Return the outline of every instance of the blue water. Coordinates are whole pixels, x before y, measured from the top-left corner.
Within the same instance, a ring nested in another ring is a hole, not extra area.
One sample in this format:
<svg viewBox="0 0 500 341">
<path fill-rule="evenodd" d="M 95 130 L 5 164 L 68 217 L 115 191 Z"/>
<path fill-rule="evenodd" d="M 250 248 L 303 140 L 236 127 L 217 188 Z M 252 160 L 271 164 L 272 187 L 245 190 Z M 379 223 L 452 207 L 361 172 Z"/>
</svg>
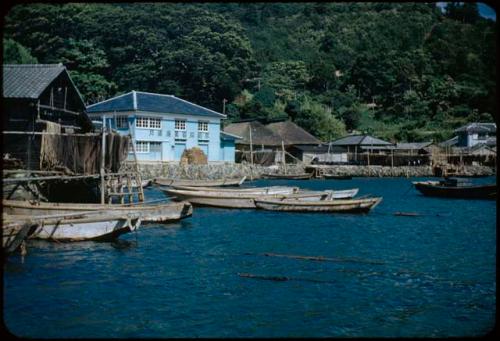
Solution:
<svg viewBox="0 0 500 341">
<path fill-rule="evenodd" d="M 336 215 L 205 208 L 195 208 L 193 216 L 175 224 L 143 227 L 137 233 L 123 234 L 116 243 L 67 243 L 29 242 L 27 256 L 13 255 L 4 265 L 4 324 L 15 336 L 41 338 L 99 337 L 292 337 L 476 336 L 486 334 L 494 327 L 496 310 L 496 202 L 480 200 L 453 200 L 424 197 L 409 185 L 416 179 L 392 178 L 354 178 L 353 180 L 255 181 L 255 185 L 289 184 L 314 189 L 360 187 L 360 195 L 371 194 L 384 197 L 383 202 L 367 215 Z M 335 263 L 266 256 L 262 253 L 332 257 Z M 287 276 L 289 281 L 277 281 L 240 277 L 239 272 L 263 276 Z M 147 200 L 162 198 L 164 194 L 154 187 L 146 191 Z M 393 216 L 396 211 L 421 213 L 418 217 Z M 478 183 L 496 181 L 490 178 L 473 180 Z"/>
</svg>

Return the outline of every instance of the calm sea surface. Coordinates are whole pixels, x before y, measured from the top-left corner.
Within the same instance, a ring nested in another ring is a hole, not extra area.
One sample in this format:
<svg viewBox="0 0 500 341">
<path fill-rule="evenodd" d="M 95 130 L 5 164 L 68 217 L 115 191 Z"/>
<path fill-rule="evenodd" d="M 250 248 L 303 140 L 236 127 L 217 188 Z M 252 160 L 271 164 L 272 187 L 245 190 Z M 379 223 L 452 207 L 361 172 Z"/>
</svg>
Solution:
<svg viewBox="0 0 500 341">
<path fill-rule="evenodd" d="M 14 255 L 4 264 L 3 321 L 9 331 L 19 337 L 50 338 L 95 337 L 232 337 L 471 336 L 482 335 L 492 329 L 495 323 L 496 303 L 496 201 L 470 200 L 452 200 L 424 197 L 409 185 L 417 178 L 354 178 L 353 180 L 255 181 L 252 185 L 295 185 L 314 190 L 360 188 L 359 195 L 371 194 L 384 197 L 382 203 L 367 215 L 339 215 L 200 208 L 194 208 L 193 216 L 175 224 L 143 226 L 138 232 L 124 235 L 115 243 L 64 243 L 30 242 L 27 256 Z M 330 257 L 335 261 L 316 261 L 269 256 L 263 253 Z M 241 273 L 263 276 L 288 277 L 287 282 L 241 277 Z M 146 190 L 147 201 L 165 196 L 156 188 Z M 421 213 L 418 217 L 393 216 L 396 211 Z M 473 182 L 494 182 L 495 178 L 481 178 Z"/>
</svg>

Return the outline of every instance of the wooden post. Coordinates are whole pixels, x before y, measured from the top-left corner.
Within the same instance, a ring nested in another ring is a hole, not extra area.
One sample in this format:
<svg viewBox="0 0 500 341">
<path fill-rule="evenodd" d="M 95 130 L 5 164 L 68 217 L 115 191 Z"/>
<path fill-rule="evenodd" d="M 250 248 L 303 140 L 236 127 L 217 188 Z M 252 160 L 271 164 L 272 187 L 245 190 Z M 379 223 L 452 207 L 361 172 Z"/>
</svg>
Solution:
<svg viewBox="0 0 500 341">
<path fill-rule="evenodd" d="M 391 152 L 391 169 L 393 169 L 394 165 L 394 149 L 392 149 Z"/>
<path fill-rule="evenodd" d="M 102 122 L 102 135 L 101 156 L 101 165 L 100 169 L 101 179 L 101 204 L 105 204 L 105 182 L 104 178 L 105 170 L 104 172 L 105 162 L 105 125 L 106 127 L 105 119 L 105 115 L 103 115 Z"/>
<path fill-rule="evenodd" d="M 253 179 L 253 152 L 252 135 L 252 128 L 250 123 L 249 128 L 249 132 L 250 146 L 250 150 L 251 166 L 250 177 L 252 181 Z"/>
<path fill-rule="evenodd" d="M 282 139 L 282 161 L 284 168 L 285 175 L 287 173 L 286 164 L 285 155 L 284 142 Z"/>
</svg>

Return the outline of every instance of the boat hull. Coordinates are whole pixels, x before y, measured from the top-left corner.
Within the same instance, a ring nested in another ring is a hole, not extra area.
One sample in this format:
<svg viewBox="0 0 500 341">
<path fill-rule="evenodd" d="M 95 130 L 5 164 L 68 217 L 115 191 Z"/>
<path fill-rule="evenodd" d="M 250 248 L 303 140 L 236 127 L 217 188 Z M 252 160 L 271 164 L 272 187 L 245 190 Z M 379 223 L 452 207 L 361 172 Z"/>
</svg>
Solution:
<svg viewBox="0 0 500 341">
<path fill-rule="evenodd" d="M 355 189 L 343 190 L 338 190 L 332 191 L 332 199 L 348 199 L 352 198 L 358 194 L 359 190 L 358 188 L 353 188 Z"/>
<path fill-rule="evenodd" d="M 377 206 L 381 202 L 382 198 L 371 198 L 369 199 L 361 199 L 357 200 L 353 199 L 349 200 L 340 200 L 311 202 L 296 200 L 276 200 L 256 199 L 255 202 L 256 207 L 265 210 L 280 211 L 303 212 L 314 212 L 337 213 L 366 213 Z"/>
<path fill-rule="evenodd" d="M 180 186 L 203 187 L 220 187 L 235 186 L 239 186 L 246 180 L 246 176 L 240 179 L 232 179 L 210 180 L 198 180 L 178 179 L 158 178 L 154 180 L 155 184 L 163 186 Z"/>
<path fill-rule="evenodd" d="M 34 231 L 30 234 L 29 239 L 38 239 L 65 242 L 82 241 L 103 241 L 112 240 L 123 234 L 136 230 L 141 224 L 140 218 L 136 216 L 132 216 L 128 217 L 124 216 L 104 217 L 99 214 L 88 214 L 82 214 L 82 218 L 76 218 L 41 216 L 32 216 L 10 215 L 8 219 L 12 221 L 22 222 L 28 224 L 36 225 Z"/>
<path fill-rule="evenodd" d="M 188 202 L 179 202 L 155 205 L 140 205 L 132 206 L 112 205 L 69 203 L 31 203 L 27 201 L 7 200 L 3 200 L 3 209 L 5 213 L 15 215 L 56 215 L 83 212 L 97 212 L 102 216 L 109 216 L 116 215 L 118 212 L 122 214 L 137 214 L 141 219 L 143 223 L 166 223 L 179 220 L 188 217 L 192 215 L 192 205 Z"/>
<path fill-rule="evenodd" d="M 263 174 L 263 177 L 271 179 L 278 179 L 297 180 L 306 180 L 311 179 L 312 175 L 312 173 L 308 173 L 304 174 L 291 175 L 273 174 Z"/>
<path fill-rule="evenodd" d="M 496 185 L 472 186 L 459 186 L 455 187 L 449 186 L 443 186 L 436 184 L 433 182 L 425 183 L 427 182 L 416 182 L 414 184 L 416 189 L 426 196 L 440 197 L 445 198 L 470 199 L 482 199 L 495 200 L 497 193 L 497 189 Z"/>
<path fill-rule="evenodd" d="M 310 192 L 287 194 L 275 194 L 267 195 L 247 193 L 236 193 L 201 191 L 191 191 L 171 189 L 163 191 L 177 199 L 175 200 L 185 200 L 190 202 L 191 204 L 199 206 L 208 206 L 226 208 L 256 208 L 254 199 L 259 198 L 294 198 L 292 199 L 302 198 L 310 200 L 318 200 L 325 199 L 331 194 L 327 192 Z"/>
<path fill-rule="evenodd" d="M 212 192 L 235 193 L 240 193 L 260 195 L 279 194 L 290 194 L 295 193 L 299 191 L 299 187 L 274 186 L 265 187 L 247 188 L 228 188 L 206 187 L 177 186 L 171 186 L 172 188 L 181 190 L 196 191 Z"/>
</svg>

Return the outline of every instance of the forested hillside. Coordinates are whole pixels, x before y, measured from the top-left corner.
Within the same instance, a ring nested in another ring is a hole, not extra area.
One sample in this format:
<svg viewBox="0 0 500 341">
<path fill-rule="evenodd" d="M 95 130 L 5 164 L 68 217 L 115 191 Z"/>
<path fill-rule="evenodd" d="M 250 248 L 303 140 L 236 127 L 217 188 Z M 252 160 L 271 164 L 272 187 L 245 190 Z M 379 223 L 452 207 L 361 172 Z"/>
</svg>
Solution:
<svg viewBox="0 0 500 341">
<path fill-rule="evenodd" d="M 496 22 L 480 17 L 474 3 L 451 3 L 444 14 L 432 3 L 232 3 L 80 4 L 60 5 L 32 4 L 15 6 L 4 19 L 4 63 L 65 63 L 88 104 L 132 90 L 173 94 L 218 111 L 223 111 L 223 100 L 227 99 L 225 110 L 230 120 L 257 118 L 273 120 L 287 116 L 323 140 L 331 139 L 352 130 L 372 133 L 384 138 L 413 141 L 448 138 L 454 128 L 467 122 L 496 120 Z"/>
</svg>

